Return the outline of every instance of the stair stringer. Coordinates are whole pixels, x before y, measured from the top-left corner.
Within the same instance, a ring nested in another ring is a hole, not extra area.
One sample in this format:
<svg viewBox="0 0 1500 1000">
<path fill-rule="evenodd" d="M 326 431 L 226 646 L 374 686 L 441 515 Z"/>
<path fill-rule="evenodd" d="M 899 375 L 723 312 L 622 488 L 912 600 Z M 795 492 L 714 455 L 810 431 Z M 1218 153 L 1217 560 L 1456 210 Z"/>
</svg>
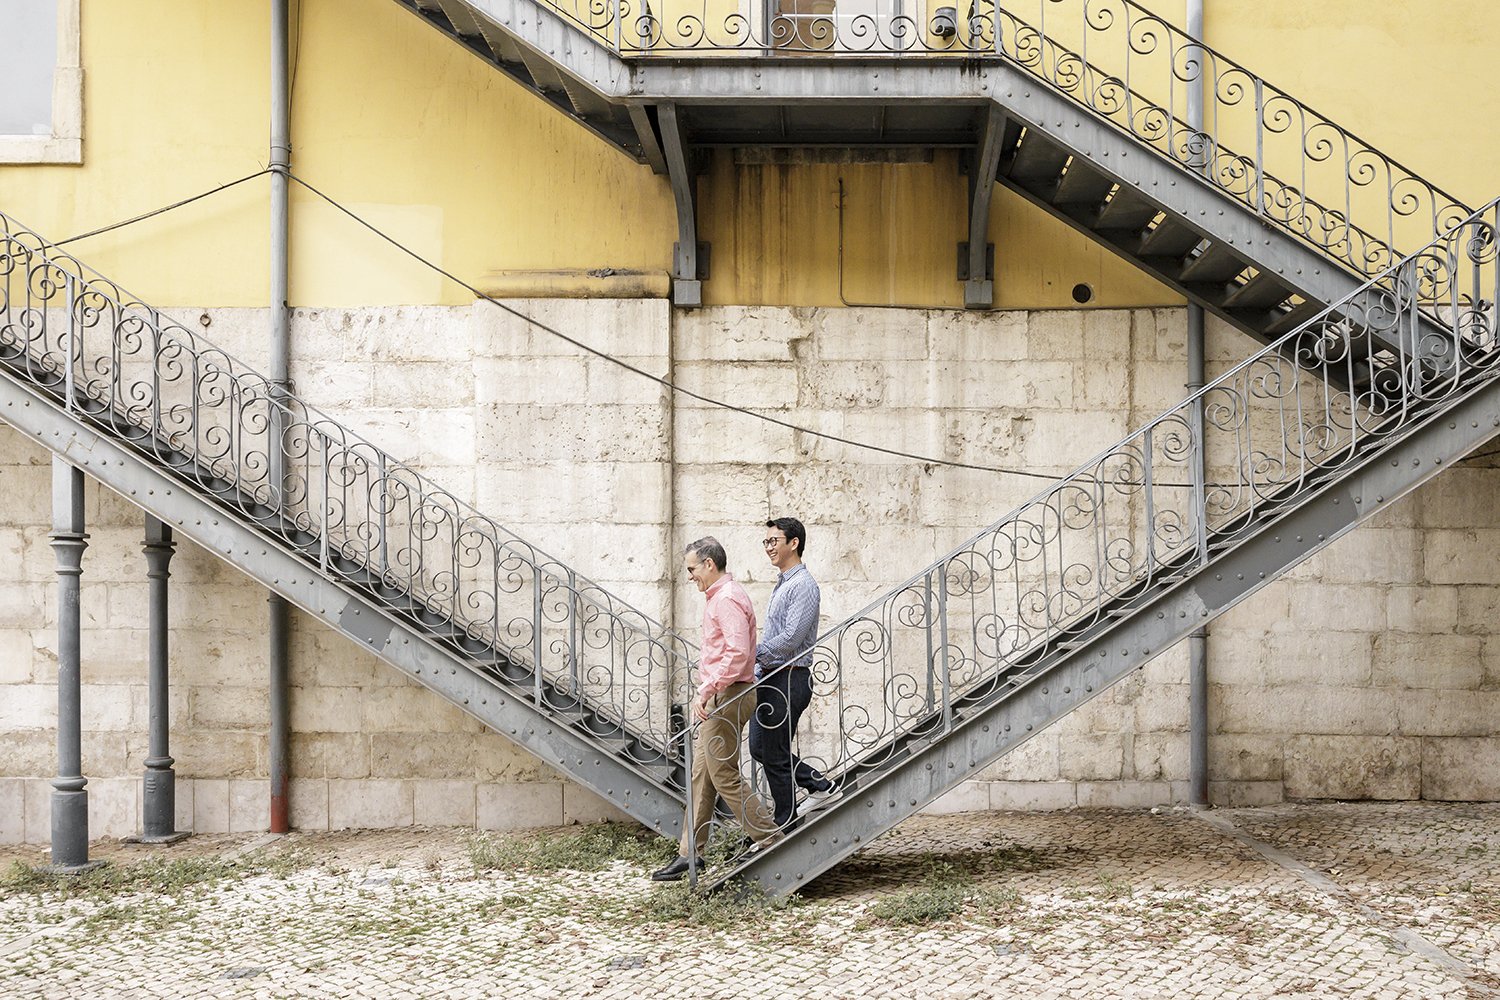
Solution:
<svg viewBox="0 0 1500 1000">
<path fill-rule="evenodd" d="M 755 884 L 774 896 L 795 890 L 1066 715 L 1343 535 L 1424 483 L 1500 432 L 1500 380 L 1492 377 L 1326 483 L 1311 498 L 1247 532 L 1209 562 L 1140 605 L 1132 614 L 1100 629 L 1011 694 L 955 721 L 951 731 L 817 813 L 779 843 L 750 855 L 741 865 L 716 876 L 713 887 L 733 879 Z"/>
<path fill-rule="evenodd" d="M 666 836 L 680 836 L 685 802 L 675 789 L 612 755 L 609 749 L 551 718 L 546 711 L 505 689 L 349 587 L 321 573 L 190 486 L 26 386 L 8 372 L 0 371 L 0 419 L 160 520 L 173 529 L 494 730 L 506 736 L 640 822 Z"/>
</svg>

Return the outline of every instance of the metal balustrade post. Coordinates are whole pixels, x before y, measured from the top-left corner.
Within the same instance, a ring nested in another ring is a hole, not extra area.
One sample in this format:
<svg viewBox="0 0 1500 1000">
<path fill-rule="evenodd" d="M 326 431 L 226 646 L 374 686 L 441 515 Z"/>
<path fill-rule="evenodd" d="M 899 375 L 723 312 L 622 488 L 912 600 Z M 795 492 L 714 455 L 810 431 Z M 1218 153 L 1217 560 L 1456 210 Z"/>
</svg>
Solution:
<svg viewBox="0 0 1500 1000">
<path fill-rule="evenodd" d="M 939 577 L 938 599 L 939 621 L 939 647 L 942 669 L 942 708 L 943 732 L 948 732 L 952 726 L 952 702 L 950 653 L 948 639 L 946 571 L 946 564 L 942 569 L 943 575 Z"/>
<path fill-rule="evenodd" d="M 81 737 L 81 564 L 88 537 L 85 530 L 83 473 L 56 456 L 52 461 L 53 530 L 50 536 L 56 562 L 58 607 L 57 738 L 57 775 L 51 785 L 51 863 L 45 870 L 56 873 L 79 874 L 103 865 L 89 860 L 89 830 L 87 780 L 82 774 Z"/>
<path fill-rule="evenodd" d="M 935 663 L 933 639 L 934 629 L 934 611 L 932 595 L 932 580 L 933 574 L 930 572 L 924 575 L 923 587 L 924 591 L 924 608 L 923 615 L 926 646 L 926 660 L 927 670 L 926 699 L 928 712 L 936 708 L 935 693 Z"/>
<path fill-rule="evenodd" d="M 1264 148 L 1266 126 L 1264 120 L 1264 85 L 1262 79 L 1256 78 L 1254 82 L 1255 106 L 1255 133 L 1256 139 L 1255 162 L 1254 211 L 1259 215 L 1265 215 L 1264 196 L 1265 181 Z"/>
<path fill-rule="evenodd" d="M 543 683 L 543 601 L 542 592 L 543 582 L 540 567 L 533 567 L 532 649 L 533 667 L 533 687 L 535 704 L 540 707 L 544 704 Z"/>
<path fill-rule="evenodd" d="M 577 573 L 570 568 L 567 572 L 568 604 L 567 615 L 569 662 L 569 673 L 572 692 L 575 696 L 581 697 L 578 626 L 579 622 L 578 609 L 579 597 L 577 587 Z M 667 698 L 670 703 L 673 686 L 669 671 Z"/>
<path fill-rule="evenodd" d="M 686 818 L 687 826 L 686 839 L 689 850 L 687 856 L 689 864 L 687 878 L 690 888 L 696 889 L 698 878 L 698 851 L 696 843 L 696 814 L 693 792 L 693 743 L 696 735 L 693 728 L 696 723 L 689 708 L 684 731 L 684 756 L 686 772 Z"/>
<path fill-rule="evenodd" d="M 148 752 L 143 779 L 142 833 L 136 842 L 150 844 L 171 844 L 190 836 L 189 831 L 176 831 L 175 784 L 174 760 L 169 753 L 169 594 L 169 564 L 176 546 L 171 528 L 148 513 L 145 517 L 143 550 L 148 565 L 149 597 L 148 681 Z"/>
<path fill-rule="evenodd" d="M 76 312 L 76 279 L 70 274 L 65 277 L 66 292 L 67 324 L 66 343 L 63 347 L 65 356 L 64 376 L 65 396 L 65 410 L 71 414 L 76 410 L 75 359 L 75 344 L 78 318 Z"/>
</svg>

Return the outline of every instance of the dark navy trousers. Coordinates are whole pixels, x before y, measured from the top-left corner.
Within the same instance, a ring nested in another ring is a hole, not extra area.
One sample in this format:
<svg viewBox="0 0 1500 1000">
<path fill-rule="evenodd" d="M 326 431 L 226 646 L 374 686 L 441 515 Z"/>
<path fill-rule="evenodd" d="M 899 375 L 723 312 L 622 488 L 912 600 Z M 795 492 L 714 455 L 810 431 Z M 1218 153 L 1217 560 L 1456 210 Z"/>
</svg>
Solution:
<svg viewBox="0 0 1500 1000">
<path fill-rule="evenodd" d="M 800 759 L 792 749 L 798 722 L 811 701 L 811 672 L 804 668 L 784 668 L 767 675 L 757 690 L 757 706 L 749 727 L 749 750 L 752 757 L 764 770 L 774 805 L 775 823 L 783 827 L 796 816 L 795 797 L 797 786 L 811 790 L 825 790 L 831 785 L 820 772 Z"/>
</svg>

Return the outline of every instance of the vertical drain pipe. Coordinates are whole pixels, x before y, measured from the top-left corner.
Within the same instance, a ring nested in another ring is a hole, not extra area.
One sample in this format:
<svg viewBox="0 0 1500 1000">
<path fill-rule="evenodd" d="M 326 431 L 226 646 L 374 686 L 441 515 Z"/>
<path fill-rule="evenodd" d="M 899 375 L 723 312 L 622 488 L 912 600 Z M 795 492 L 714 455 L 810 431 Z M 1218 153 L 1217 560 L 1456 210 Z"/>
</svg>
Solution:
<svg viewBox="0 0 1500 1000">
<path fill-rule="evenodd" d="M 1202 626 L 1190 634 L 1189 802 L 1194 808 L 1208 807 L 1208 629 Z M 1190 302 L 1187 307 L 1188 339 L 1187 346 L 1188 366 L 1187 389 L 1190 396 L 1205 385 L 1205 328 L 1203 307 Z M 1201 134 L 1204 124 L 1203 87 L 1209 71 L 1205 55 L 1199 50 L 1200 75 L 1196 85 L 1187 89 L 1187 123 Z M 1194 407 L 1192 416 L 1199 443 L 1193 473 L 1199 505 L 1198 515 L 1201 519 L 1205 514 L 1202 504 L 1206 479 L 1206 465 L 1203 432 L 1203 408 L 1200 400 Z M 1203 38 L 1203 0 L 1187 0 L 1187 33 L 1192 40 L 1201 42 Z M 1205 141 L 1204 154 L 1208 155 L 1209 149 Z M 1206 550 L 1200 557 L 1207 559 Z"/>
<path fill-rule="evenodd" d="M 271 411 L 269 425 L 269 468 L 274 504 L 279 506 L 283 487 L 284 459 L 282 397 L 289 389 L 288 237 L 289 222 L 287 173 L 290 156 L 289 47 L 289 0 L 272 0 L 271 61 L 272 65 L 270 158 L 271 176 L 271 241 L 270 286 L 271 340 L 269 373 L 271 381 Z M 289 609 L 285 600 L 273 593 L 268 599 L 270 735 L 269 740 L 270 804 L 270 833 L 289 832 L 289 680 L 288 657 Z"/>
</svg>

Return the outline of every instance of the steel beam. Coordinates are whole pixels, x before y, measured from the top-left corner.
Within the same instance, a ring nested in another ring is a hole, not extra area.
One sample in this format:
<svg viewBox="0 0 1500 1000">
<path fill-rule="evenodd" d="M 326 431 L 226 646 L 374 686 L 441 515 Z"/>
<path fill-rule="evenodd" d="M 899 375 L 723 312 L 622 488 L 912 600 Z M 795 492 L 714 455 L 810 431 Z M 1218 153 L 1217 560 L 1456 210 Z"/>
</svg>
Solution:
<svg viewBox="0 0 1500 1000">
<path fill-rule="evenodd" d="M 678 225 L 678 241 L 674 244 L 673 263 L 673 303 L 680 307 L 697 307 L 702 305 L 702 279 L 707 276 L 707 269 L 701 257 L 696 228 L 696 177 L 675 106 L 666 103 L 657 109 L 663 148 L 675 202 Z"/>
<path fill-rule="evenodd" d="M 644 768 L 613 757 L 607 742 L 568 728 L 516 690 L 501 686 L 385 609 L 369 601 L 351 587 L 330 578 L 160 466 L 151 463 L 10 376 L 0 372 L 0 419 L 170 526 L 176 534 L 189 539 L 505 736 L 639 821 L 670 838 L 680 835 L 685 800 Z M 68 759 L 67 794 L 82 796 L 76 746 Z M 54 806 L 54 823 L 65 813 Z M 80 543 L 70 532 L 64 540 Z"/>
<path fill-rule="evenodd" d="M 643 156 L 655 175 L 668 175 L 668 167 L 656 129 L 651 120 L 646 106 L 633 103 L 628 106 L 628 111 L 640 142 Z"/>
<path fill-rule="evenodd" d="M 874 838 L 1144 665 L 1185 636 L 1231 608 L 1494 437 L 1500 427 L 1500 380 L 1493 380 L 1421 422 L 1295 507 L 1256 526 L 1214 559 L 1061 656 L 1047 670 L 1010 695 L 960 719 L 950 737 L 918 750 L 901 764 L 850 790 L 841 801 L 814 814 L 782 842 L 753 854 L 737 868 L 717 875 L 714 886 L 739 878 L 775 894 L 794 891 Z"/>
<path fill-rule="evenodd" d="M 995 187 L 1006 124 L 1005 114 L 999 106 L 992 104 L 984 115 L 969 170 L 969 218 L 967 250 L 968 265 L 960 279 L 965 281 L 964 302 L 967 309 L 990 308 L 994 301 L 993 245 L 987 242 L 991 201 Z"/>
<path fill-rule="evenodd" d="M 518 44 L 544 58 L 571 77 L 587 86 L 603 98 L 622 99 L 630 95 L 630 69 L 622 58 L 603 43 L 603 39 L 591 36 L 579 22 L 572 22 L 550 6 L 530 0 L 463 0 L 462 6 L 469 11 L 477 28 L 483 29 L 486 20 L 514 38 Z M 411 0 L 396 1 L 431 24 L 435 23 Z"/>
</svg>

